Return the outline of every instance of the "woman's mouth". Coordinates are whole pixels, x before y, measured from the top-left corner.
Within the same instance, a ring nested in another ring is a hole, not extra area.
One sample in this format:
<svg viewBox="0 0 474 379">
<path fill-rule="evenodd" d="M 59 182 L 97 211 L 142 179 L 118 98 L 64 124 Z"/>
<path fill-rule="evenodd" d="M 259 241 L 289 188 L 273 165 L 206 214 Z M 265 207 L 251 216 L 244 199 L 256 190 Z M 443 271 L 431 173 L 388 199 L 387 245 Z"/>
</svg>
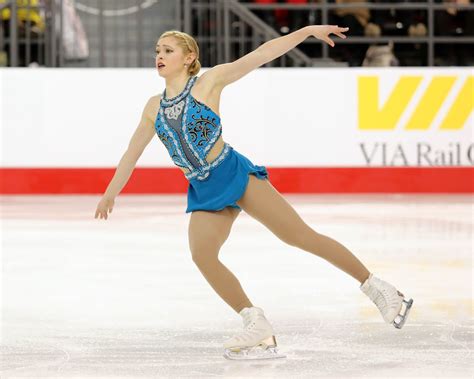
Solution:
<svg viewBox="0 0 474 379">
<path fill-rule="evenodd" d="M 165 65 L 161 63 L 158 64 L 158 69 L 160 69 L 164 67 L 165 67 Z"/>
</svg>

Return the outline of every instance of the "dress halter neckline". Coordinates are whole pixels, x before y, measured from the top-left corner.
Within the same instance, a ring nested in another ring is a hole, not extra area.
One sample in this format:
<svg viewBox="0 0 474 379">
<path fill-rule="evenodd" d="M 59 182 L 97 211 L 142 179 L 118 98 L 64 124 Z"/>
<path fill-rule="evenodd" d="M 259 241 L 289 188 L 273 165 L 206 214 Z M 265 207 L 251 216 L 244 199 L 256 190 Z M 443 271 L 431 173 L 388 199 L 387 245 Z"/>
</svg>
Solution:
<svg viewBox="0 0 474 379">
<path fill-rule="evenodd" d="M 190 76 L 183 90 L 177 95 L 171 98 L 167 98 L 166 95 L 166 87 L 163 93 L 163 100 L 167 103 L 171 103 L 178 99 L 179 98 L 181 98 L 189 89 L 196 76 Z"/>
</svg>

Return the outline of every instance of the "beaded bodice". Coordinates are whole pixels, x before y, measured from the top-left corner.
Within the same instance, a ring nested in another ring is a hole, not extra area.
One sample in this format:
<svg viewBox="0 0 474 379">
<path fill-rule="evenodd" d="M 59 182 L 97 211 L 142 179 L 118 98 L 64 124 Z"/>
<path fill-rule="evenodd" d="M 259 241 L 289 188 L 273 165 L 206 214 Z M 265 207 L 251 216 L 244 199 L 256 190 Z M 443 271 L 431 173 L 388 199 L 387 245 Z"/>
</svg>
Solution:
<svg viewBox="0 0 474 379">
<path fill-rule="evenodd" d="M 202 180 L 207 178 L 210 170 L 224 159 L 229 150 L 229 145 L 225 144 L 224 149 L 214 161 L 209 164 L 206 160 L 207 155 L 222 133 L 221 121 L 219 116 L 206 105 L 196 100 L 191 94 L 191 90 L 198 77 L 192 75 L 181 93 L 171 99 L 167 99 L 165 90 L 162 97 L 159 111 L 155 123 L 155 129 L 159 138 L 165 146 L 175 165 L 189 169 L 189 173 L 185 174 L 187 179 L 195 178 Z"/>
</svg>

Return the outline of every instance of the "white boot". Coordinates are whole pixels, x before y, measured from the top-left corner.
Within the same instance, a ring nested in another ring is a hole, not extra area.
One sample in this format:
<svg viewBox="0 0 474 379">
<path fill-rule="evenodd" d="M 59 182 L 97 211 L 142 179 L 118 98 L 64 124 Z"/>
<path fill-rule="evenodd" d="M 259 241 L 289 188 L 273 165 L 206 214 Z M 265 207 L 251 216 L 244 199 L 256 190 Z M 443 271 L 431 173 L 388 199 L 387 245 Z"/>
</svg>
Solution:
<svg viewBox="0 0 474 379">
<path fill-rule="evenodd" d="M 273 329 L 264 315 L 263 309 L 256 307 L 248 307 L 241 310 L 239 313 L 243 318 L 244 329 L 243 332 L 225 341 L 223 345 L 225 350 L 224 357 L 230 359 L 257 359 L 280 358 L 285 356 L 277 353 L 276 349 L 277 345 Z"/>
<path fill-rule="evenodd" d="M 380 311 L 385 321 L 385 322 L 393 324 L 396 328 L 401 329 L 405 322 L 408 314 L 413 302 L 413 300 L 406 301 L 403 294 L 397 290 L 394 286 L 374 276 L 370 273 L 369 278 L 359 287 L 376 305 Z M 405 304 L 405 308 L 402 313 L 402 305 Z"/>
</svg>

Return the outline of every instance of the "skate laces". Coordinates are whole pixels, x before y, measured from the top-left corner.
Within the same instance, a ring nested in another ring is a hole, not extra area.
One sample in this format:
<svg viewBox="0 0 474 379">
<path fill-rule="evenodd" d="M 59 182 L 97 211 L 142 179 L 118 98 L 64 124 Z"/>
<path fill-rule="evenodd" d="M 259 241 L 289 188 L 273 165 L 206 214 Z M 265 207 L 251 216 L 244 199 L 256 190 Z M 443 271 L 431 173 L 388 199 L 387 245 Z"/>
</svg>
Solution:
<svg viewBox="0 0 474 379">
<path fill-rule="evenodd" d="M 239 334 L 232 336 L 237 340 L 244 341 L 256 334 L 260 331 L 254 329 L 258 320 L 266 320 L 262 312 L 254 309 L 249 309 L 248 311 L 241 313 L 243 318 L 244 330 Z"/>
<path fill-rule="evenodd" d="M 243 319 L 244 323 L 244 329 L 249 330 L 253 329 L 255 325 L 255 321 L 260 318 L 264 318 L 263 314 L 260 313 L 254 310 L 249 310 L 249 311 L 242 314 Z"/>
<path fill-rule="evenodd" d="M 379 309 L 381 309 L 388 304 L 382 292 L 374 290 L 371 295 L 370 297 L 372 301 L 376 304 Z"/>
<path fill-rule="evenodd" d="M 368 288 L 368 295 L 370 299 L 374 302 L 383 314 L 387 313 L 390 310 L 388 309 L 390 296 L 387 286 L 391 286 L 387 283 L 384 287 L 384 283 L 376 278 L 374 278 L 372 284 L 371 282 Z"/>
</svg>

